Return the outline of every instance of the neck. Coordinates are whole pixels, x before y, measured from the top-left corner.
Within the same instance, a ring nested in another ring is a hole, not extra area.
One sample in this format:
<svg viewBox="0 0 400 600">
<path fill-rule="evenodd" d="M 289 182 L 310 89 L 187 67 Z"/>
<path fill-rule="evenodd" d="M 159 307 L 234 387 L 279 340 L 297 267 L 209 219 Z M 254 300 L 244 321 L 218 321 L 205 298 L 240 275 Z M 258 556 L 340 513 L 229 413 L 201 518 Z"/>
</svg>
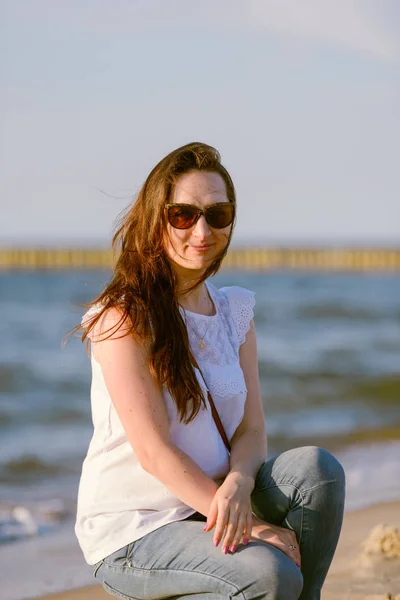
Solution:
<svg viewBox="0 0 400 600">
<path fill-rule="evenodd" d="M 178 280 L 177 295 L 178 303 L 185 309 L 194 312 L 211 315 L 214 311 L 213 304 L 209 296 L 206 286 L 204 282 L 198 287 L 188 293 L 185 291 L 197 280 L 193 279 L 190 280 L 186 279 L 184 281 Z"/>
<path fill-rule="evenodd" d="M 200 302 L 205 295 L 207 298 L 207 292 L 206 287 L 204 282 L 193 290 L 189 292 L 185 291 L 192 286 L 196 282 L 193 280 L 186 280 L 183 282 L 178 282 L 177 291 L 177 297 L 179 302 L 195 304 Z"/>
<path fill-rule="evenodd" d="M 176 291 L 178 302 L 191 298 L 194 302 L 200 298 L 202 290 L 205 290 L 204 282 L 192 291 L 187 294 L 186 290 L 192 287 L 201 277 L 205 272 L 202 270 L 189 270 L 184 268 L 177 264 L 173 264 L 173 268 L 175 275 Z"/>
</svg>

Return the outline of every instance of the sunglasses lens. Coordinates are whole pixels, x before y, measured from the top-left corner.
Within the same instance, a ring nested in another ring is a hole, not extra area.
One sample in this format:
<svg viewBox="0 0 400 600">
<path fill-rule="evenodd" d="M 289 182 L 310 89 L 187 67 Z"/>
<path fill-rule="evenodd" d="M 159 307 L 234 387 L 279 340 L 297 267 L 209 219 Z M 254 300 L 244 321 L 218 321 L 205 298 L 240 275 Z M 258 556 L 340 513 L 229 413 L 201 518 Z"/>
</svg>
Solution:
<svg viewBox="0 0 400 600">
<path fill-rule="evenodd" d="M 185 207 L 181 205 L 182 206 L 172 206 L 168 208 L 168 220 L 171 225 L 175 228 L 180 229 L 186 229 L 191 227 L 195 221 L 198 214 L 198 211 L 193 207 L 189 206 Z"/>
<path fill-rule="evenodd" d="M 234 203 L 226 204 L 220 206 L 216 205 L 209 208 L 206 213 L 206 217 L 207 221 L 211 227 L 218 229 L 224 228 L 228 226 L 232 223 L 234 216 Z"/>
</svg>

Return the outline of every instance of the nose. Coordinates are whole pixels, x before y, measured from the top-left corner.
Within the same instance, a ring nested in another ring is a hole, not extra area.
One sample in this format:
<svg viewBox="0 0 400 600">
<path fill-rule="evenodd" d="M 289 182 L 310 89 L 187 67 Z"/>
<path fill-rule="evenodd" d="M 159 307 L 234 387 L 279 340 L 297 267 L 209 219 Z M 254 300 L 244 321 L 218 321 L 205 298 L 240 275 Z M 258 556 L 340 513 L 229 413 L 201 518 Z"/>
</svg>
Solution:
<svg viewBox="0 0 400 600">
<path fill-rule="evenodd" d="M 204 240 L 209 236 L 211 232 L 208 224 L 206 220 L 204 215 L 201 215 L 198 220 L 194 226 L 193 230 L 193 234 L 201 240 Z"/>
</svg>

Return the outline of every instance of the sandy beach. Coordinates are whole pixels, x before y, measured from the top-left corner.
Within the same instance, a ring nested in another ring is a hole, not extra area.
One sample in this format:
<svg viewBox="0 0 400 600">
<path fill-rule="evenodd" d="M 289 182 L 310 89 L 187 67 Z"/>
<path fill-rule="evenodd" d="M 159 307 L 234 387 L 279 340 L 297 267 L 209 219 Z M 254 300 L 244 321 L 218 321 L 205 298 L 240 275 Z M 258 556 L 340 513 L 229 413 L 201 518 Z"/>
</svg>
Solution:
<svg viewBox="0 0 400 600">
<path fill-rule="evenodd" d="M 397 545 L 382 544 L 387 552 L 382 552 L 379 540 L 369 544 L 370 554 L 364 546 L 364 542 L 370 538 L 370 533 L 376 526 L 385 524 L 394 528 L 400 528 L 400 501 L 389 503 L 383 503 L 363 509 L 346 513 L 342 532 L 337 551 L 322 593 L 322 600 L 400 600 L 400 539 L 396 537 Z M 44 600 L 104 600 L 111 597 L 97 585 L 46 596 Z M 393 552 L 397 557 L 389 558 Z"/>
</svg>

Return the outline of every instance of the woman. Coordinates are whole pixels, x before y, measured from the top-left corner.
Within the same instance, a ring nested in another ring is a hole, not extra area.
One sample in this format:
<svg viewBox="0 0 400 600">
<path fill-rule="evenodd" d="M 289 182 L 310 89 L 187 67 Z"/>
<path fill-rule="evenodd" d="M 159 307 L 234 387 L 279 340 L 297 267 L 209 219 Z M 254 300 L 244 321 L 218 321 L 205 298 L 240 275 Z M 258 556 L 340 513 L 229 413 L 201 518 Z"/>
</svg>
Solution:
<svg viewBox="0 0 400 600">
<path fill-rule="evenodd" d="M 112 242 L 119 254 L 111 281 L 82 319 L 83 337 L 91 338 L 92 383 L 91 392 L 94 432 L 83 467 L 79 491 L 76 533 L 88 564 L 94 565 L 94 574 L 108 592 L 120 598 L 149 599 L 174 598 L 215 600 L 229 598 L 317 599 L 336 548 L 342 521 L 344 494 L 343 468 L 329 452 L 313 447 L 294 449 L 266 462 L 266 436 L 258 377 L 256 341 L 253 319 L 254 293 L 239 287 L 215 288 L 207 279 L 218 271 L 231 239 L 236 213 L 235 188 L 214 147 L 194 142 L 170 153 L 152 170 L 132 207 L 124 214 Z"/>
</svg>

